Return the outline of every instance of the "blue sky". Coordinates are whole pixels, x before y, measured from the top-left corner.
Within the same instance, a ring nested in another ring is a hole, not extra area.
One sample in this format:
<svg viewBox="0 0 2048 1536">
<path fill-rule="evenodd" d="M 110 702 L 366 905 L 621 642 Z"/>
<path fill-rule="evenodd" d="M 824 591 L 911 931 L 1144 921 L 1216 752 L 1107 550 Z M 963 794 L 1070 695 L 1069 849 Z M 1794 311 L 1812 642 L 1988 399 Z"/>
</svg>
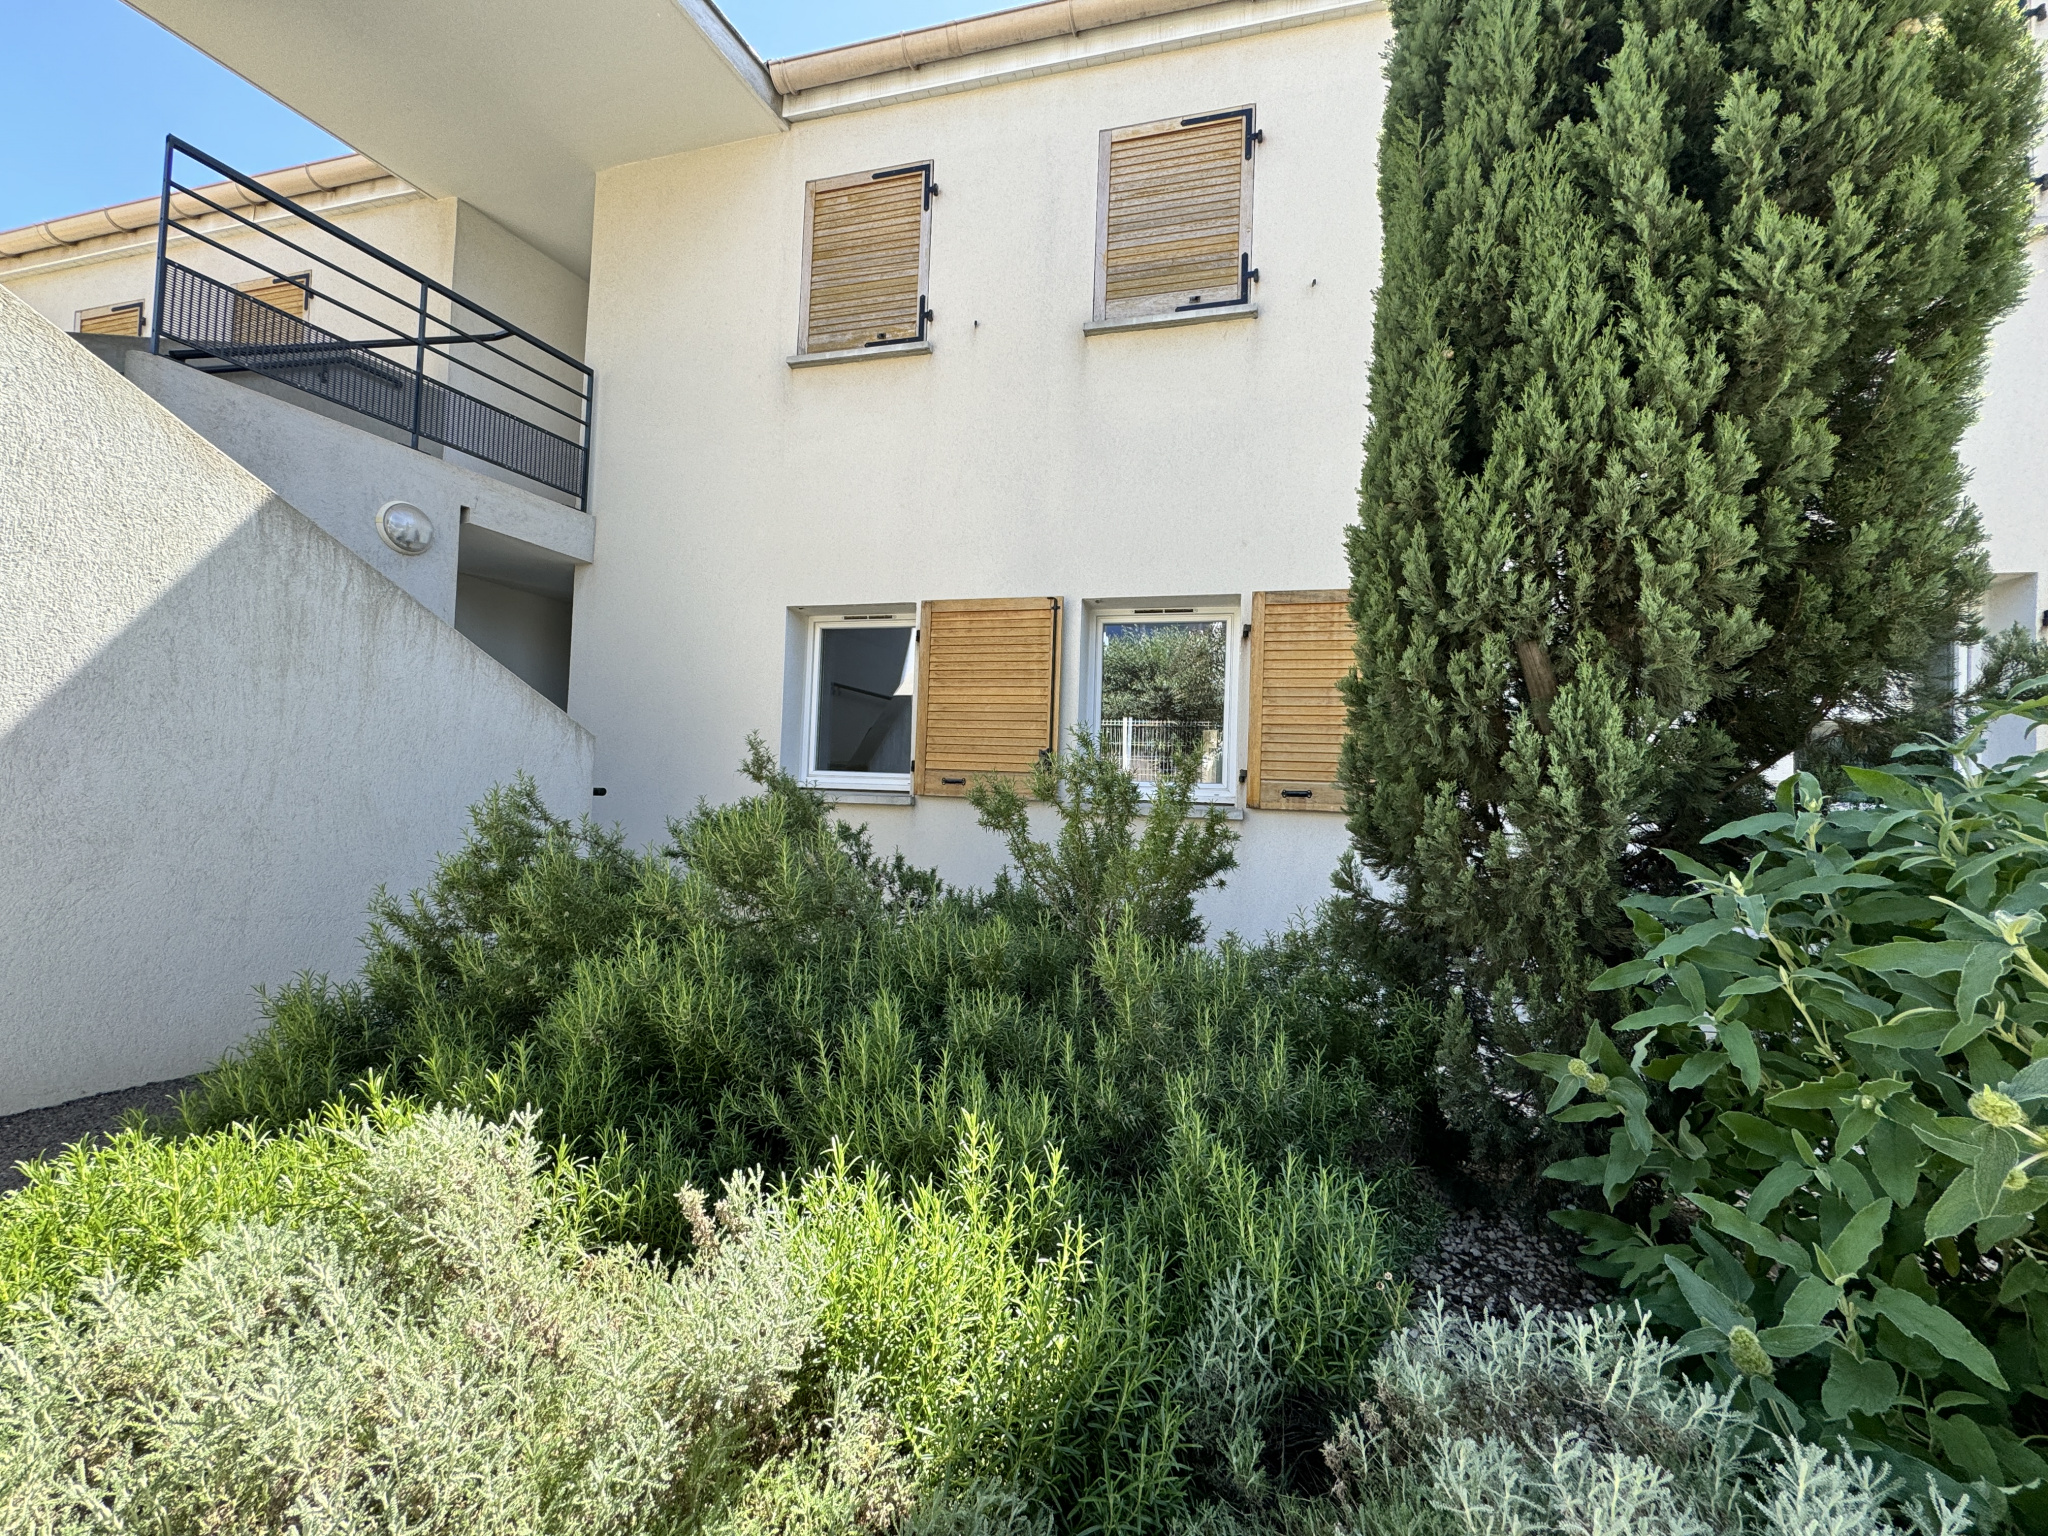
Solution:
<svg viewBox="0 0 2048 1536">
<path fill-rule="evenodd" d="M 116 0 L 0 0 L 0 35 L 9 41 L 8 83 L 0 102 L 0 230 L 154 194 L 160 183 L 163 136 L 172 131 L 241 168 L 259 172 L 346 152 L 337 141 Z M 721 8 L 763 57 L 783 56 L 975 14 L 1016 0 L 721 0 Z"/>
</svg>

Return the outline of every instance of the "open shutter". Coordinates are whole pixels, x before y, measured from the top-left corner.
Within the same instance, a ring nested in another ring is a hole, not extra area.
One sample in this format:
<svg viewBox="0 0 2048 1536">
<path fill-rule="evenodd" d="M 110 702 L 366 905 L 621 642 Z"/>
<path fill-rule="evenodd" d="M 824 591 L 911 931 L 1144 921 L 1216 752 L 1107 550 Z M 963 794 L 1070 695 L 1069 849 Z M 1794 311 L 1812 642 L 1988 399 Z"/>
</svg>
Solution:
<svg viewBox="0 0 2048 1536">
<path fill-rule="evenodd" d="M 1354 668 L 1354 632 L 1348 613 L 1348 593 L 1340 590 L 1257 593 L 1253 594 L 1248 805 L 1263 810 L 1344 811 L 1344 798 L 1336 779 L 1347 714 L 1337 682 Z"/>
<path fill-rule="evenodd" d="M 1057 746 L 1062 604 L 1055 598 L 928 601 L 922 606 L 916 729 L 916 783 L 919 794 L 962 797 L 976 777 L 1028 775 L 1043 751 Z"/>
<path fill-rule="evenodd" d="M 1251 107 L 1164 121 L 1103 132 L 1099 194 L 1096 319 L 1107 321 L 1249 302 L 1253 127 Z"/>
<path fill-rule="evenodd" d="M 812 182 L 807 187 L 804 302 L 801 325 L 803 353 L 829 352 L 918 340 L 924 335 L 926 272 L 932 166 L 925 164 Z"/>
<path fill-rule="evenodd" d="M 76 330 L 78 334 L 138 337 L 142 335 L 143 305 L 139 300 L 127 303 L 103 306 L 80 311 L 77 316 Z"/>
</svg>

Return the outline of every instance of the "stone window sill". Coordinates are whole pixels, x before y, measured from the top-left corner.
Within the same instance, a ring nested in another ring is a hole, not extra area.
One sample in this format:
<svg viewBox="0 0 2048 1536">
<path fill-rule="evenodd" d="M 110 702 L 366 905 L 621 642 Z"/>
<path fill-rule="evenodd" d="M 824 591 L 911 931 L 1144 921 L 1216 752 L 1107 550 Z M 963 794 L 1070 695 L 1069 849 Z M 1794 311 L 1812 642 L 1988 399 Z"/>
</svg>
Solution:
<svg viewBox="0 0 2048 1536">
<path fill-rule="evenodd" d="M 1260 311 L 1256 303 L 1182 312 L 1169 312 L 1132 318 L 1090 321 L 1082 327 L 1085 335 L 1154 330 L 1224 320 L 1256 317 Z"/>
<path fill-rule="evenodd" d="M 829 803 L 850 804 L 911 806 L 916 804 L 916 795 L 908 791 L 853 790 L 813 786 L 816 792 Z"/>
<path fill-rule="evenodd" d="M 881 358 L 928 354 L 933 350 L 931 340 L 926 340 L 815 353 L 801 353 L 790 356 L 786 359 L 787 366 L 793 369 L 872 360 Z"/>
</svg>

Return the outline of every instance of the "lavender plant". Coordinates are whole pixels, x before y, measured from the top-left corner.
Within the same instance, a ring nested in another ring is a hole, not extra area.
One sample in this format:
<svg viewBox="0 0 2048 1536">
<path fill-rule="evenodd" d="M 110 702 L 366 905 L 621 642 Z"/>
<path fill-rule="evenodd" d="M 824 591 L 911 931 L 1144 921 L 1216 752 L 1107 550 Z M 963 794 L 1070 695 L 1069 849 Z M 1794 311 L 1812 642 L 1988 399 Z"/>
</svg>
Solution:
<svg viewBox="0 0 2048 1536">
<path fill-rule="evenodd" d="M 1774 1436 L 1725 1389 L 1685 1381 L 1674 1369 L 1683 1351 L 1660 1337 L 1646 1316 L 1627 1317 L 1616 1308 L 1580 1316 L 1528 1311 L 1516 1319 L 1471 1319 L 1446 1312 L 1439 1299 L 1389 1342 L 1373 1365 L 1371 1395 L 1327 1447 L 1346 1536 L 1774 1536 L 1961 1536 L 1972 1528 L 1967 1497 L 1950 1503 L 1931 1484 L 1917 1493 L 1870 1460 Z"/>
</svg>

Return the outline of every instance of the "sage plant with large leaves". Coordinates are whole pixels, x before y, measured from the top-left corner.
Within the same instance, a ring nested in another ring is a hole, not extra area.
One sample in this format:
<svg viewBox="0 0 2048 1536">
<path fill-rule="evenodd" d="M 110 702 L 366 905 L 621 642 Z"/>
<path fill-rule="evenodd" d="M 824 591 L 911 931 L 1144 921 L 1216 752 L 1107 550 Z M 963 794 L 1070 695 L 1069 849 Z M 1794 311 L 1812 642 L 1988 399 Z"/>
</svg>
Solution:
<svg viewBox="0 0 2048 1536">
<path fill-rule="evenodd" d="M 1587 1267 L 1614 1278 L 1684 1337 L 1684 1348 L 1793 1431 L 1879 1453 L 1922 1481 L 1930 1469 L 1971 1489 L 1978 1509 L 2048 1528 L 2048 1253 L 2038 1219 L 2048 1188 L 2048 751 L 1987 766 L 1978 760 L 1989 721 L 2007 713 L 2048 723 L 2048 698 L 1980 714 L 1962 741 L 1903 748 L 1888 770 L 1849 769 L 1859 795 L 1829 804 L 1806 774 L 1780 787 L 1776 811 L 1724 826 L 1708 839 L 1757 848 L 1742 868 L 1714 869 L 1674 854 L 1691 887 L 1682 895 L 1627 900 L 1643 953 L 1599 978 L 1637 1004 L 1610 1034 L 1594 1029 L 1579 1055 L 1533 1054 L 1519 1058 L 1554 1081 L 1548 1110 L 1561 1121 L 1612 1122 L 1606 1153 L 1555 1164 L 1549 1176 L 1596 1187 L 1609 1208 L 1561 1211 L 1556 1219 L 1585 1237 Z"/>
</svg>

